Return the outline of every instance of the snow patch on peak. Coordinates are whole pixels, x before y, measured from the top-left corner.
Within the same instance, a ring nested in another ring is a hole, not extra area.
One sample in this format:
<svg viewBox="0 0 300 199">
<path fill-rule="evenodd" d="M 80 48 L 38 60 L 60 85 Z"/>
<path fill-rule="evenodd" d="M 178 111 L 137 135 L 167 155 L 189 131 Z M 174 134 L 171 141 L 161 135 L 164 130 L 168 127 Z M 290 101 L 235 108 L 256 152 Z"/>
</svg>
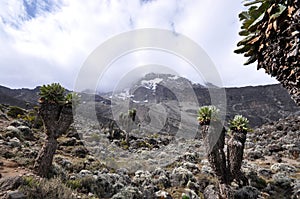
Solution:
<svg viewBox="0 0 300 199">
<path fill-rule="evenodd" d="M 156 79 L 148 80 L 142 80 L 141 83 L 143 86 L 149 89 L 155 90 L 157 85 L 158 84 L 164 80 L 160 78 L 154 78 Z"/>
<path fill-rule="evenodd" d="M 168 78 L 172 80 L 175 80 L 179 78 L 179 76 L 175 75 L 173 76 L 169 76 Z"/>
<path fill-rule="evenodd" d="M 125 100 L 134 96 L 130 94 L 130 90 L 131 89 L 127 88 L 123 90 L 124 91 L 115 95 L 114 96 L 120 99 Z"/>
</svg>

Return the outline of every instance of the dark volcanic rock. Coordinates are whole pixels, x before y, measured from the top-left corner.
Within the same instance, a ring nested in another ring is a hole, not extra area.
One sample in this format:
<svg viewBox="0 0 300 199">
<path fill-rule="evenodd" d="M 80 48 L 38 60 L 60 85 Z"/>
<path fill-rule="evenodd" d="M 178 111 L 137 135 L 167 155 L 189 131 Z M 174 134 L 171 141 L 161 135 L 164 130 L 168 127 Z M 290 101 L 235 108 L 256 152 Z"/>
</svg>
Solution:
<svg viewBox="0 0 300 199">
<path fill-rule="evenodd" d="M 259 197 L 260 193 L 255 187 L 247 186 L 244 187 L 238 190 L 235 194 L 234 198 L 237 199 L 257 199 Z"/>
<path fill-rule="evenodd" d="M 29 89 L 11 89 L 1 86 L 0 87 L 0 103 L 2 104 L 6 104 L 14 106 L 18 106 L 24 108 L 31 108 L 37 104 L 38 102 L 38 97 L 39 87 L 37 87 L 34 89 L 33 90 Z"/>
<path fill-rule="evenodd" d="M 0 181 L 0 191 L 14 190 L 15 189 L 19 187 L 23 182 L 23 181 L 22 177 L 18 176 L 12 176 L 14 177 L 1 178 Z"/>
<path fill-rule="evenodd" d="M 299 158 L 300 150 L 300 143 L 299 139 L 300 127 L 300 115 L 292 115 L 276 122 L 269 123 L 255 129 L 253 133 L 249 133 L 246 145 L 246 157 L 253 159 L 257 159 L 262 158 L 267 155 L 274 155 L 273 158 L 278 157 L 283 157 L 295 159 Z M 277 130 L 282 128 L 290 130 L 286 130 L 288 131 Z"/>
<path fill-rule="evenodd" d="M 259 126 L 265 123 L 273 121 L 277 121 L 278 119 L 286 117 L 295 112 L 300 111 L 299 107 L 298 107 L 290 97 L 287 91 L 280 85 L 270 85 L 266 86 L 249 87 L 237 88 L 226 88 L 227 102 L 228 106 L 227 107 L 228 117 L 231 118 L 236 114 L 240 114 L 248 118 L 251 126 Z"/>
</svg>

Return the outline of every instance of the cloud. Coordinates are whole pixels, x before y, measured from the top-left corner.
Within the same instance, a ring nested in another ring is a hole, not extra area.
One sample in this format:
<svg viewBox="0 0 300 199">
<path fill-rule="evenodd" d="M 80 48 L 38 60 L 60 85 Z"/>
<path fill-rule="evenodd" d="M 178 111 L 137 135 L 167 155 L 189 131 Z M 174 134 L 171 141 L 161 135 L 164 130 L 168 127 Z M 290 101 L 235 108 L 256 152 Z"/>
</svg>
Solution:
<svg viewBox="0 0 300 199">
<path fill-rule="evenodd" d="M 235 55 L 233 51 L 238 40 L 239 23 L 237 15 L 243 8 L 238 1 L 225 2 L 220 0 L 183 1 L 179 0 L 148 1 L 130 0 L 111 1 L 107 0 L 76 1 L 72 0 L 57 0 L 53 1 L 47 0 L 2 0 L 0 4 L 0 71 L 0 84 L 12 87 L 34 87 L 38 85 L 55 81 L 60 82 L 65 86 L 72 89 L 80 68 L 91 52 L 108 39 L 123 32 L 139 28 L 160 28 L 170 30 L 176 33 L 184 34 L 196 42 L 204 49 L 214 62 L 223 80 L 225 86 L 257 85 L 277 82 L 261 71 L 256 71 L 255 64 L 246 68 L 242 66 L 245 59 L 240 55 Z M 167 58 L 165 54 L 157 55 L 157 53 L 142 53 L 130 55 L 111 69 L 114 78 L 108 78 L 103 84 L 108 88 L 112 88 L 116 79 L 140 64 L 146 64 L 147 60 L 151 62 L 160 62 Z M 164 65 L 169 65 L 194 81 L 198 81 L 190 70 L 186 70 L 187 66 L 169 57 L 168 60 L 164 60 Z"/>
</svg>

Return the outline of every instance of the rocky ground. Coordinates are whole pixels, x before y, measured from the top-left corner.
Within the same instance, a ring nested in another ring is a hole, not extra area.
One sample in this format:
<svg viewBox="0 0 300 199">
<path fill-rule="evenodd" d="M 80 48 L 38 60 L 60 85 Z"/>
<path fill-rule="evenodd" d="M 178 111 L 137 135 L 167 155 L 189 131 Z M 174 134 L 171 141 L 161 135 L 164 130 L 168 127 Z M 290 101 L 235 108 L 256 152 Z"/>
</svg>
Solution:
<svg viewBox="0 0 300 199">
<path fill-rule="evenodd" d="M 205 156 L 205 151 L 201 139 L 187 139 L 158 134 L 144 135 L 137 133 L 131 133 L 129 145 L 123 141 L 123 135 L 116 132 L 113 136 L 108 133 L 106 129 L 99 129 L 98 125 L 88 120 L 81 120 L 73 125 L 67 133 L 59 139 L 59 146 L 54 159 L 54 166 L 49 179 L 42 179 L 33 174 L 32 168 L 35 159 L 41 148 L 44 138 L 43 129 L 36 118 L 27 117 L 31 113 L 27 111 L 15 118 L 9 116 L 10 107 L 0 105 L 0 198 L 104 198 L 125 199 L 188 198 L 192 199 L 216 198 L 216 180 Z M 293 115 L 275 122 L 267 124 L 255 129 L 248 134 L 243 165 L 243 171 L 249 179 L 249 186 L 241 187 L 233 183 L 232 185 L 236 191 L 236 198 L 300 198 L 300 165 L 299 161 L 300 145 L 299 133 L 300 129 L 300 115 Z"/>
</svg>

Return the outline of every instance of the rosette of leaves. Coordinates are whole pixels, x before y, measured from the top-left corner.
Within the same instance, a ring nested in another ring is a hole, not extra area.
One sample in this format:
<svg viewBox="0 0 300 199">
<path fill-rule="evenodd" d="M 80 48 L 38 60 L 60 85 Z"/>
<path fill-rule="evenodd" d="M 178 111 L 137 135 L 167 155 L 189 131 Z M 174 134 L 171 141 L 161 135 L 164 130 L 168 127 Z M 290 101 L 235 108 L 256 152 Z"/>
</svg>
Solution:
<svg viewBox="0 0 300 199">
<path fill-rule="evenodd" d="M 202 106 L 204 107 L 200 107 L 198 111 L 198 115 L 197 120 L 198 120 L 200 125 L 207 125 L 211 122 L 209 121 L 216 121 L 218 119 L 219 109 L 218 109 L 214 106 Z"/>
<path fill-rule="evenodd" d="M 80 102 L 80 98 L 78 94 L 73 92 L 66 94 L 65 93 L 65 88 L 64 88 L 58 83 L 54 83 L 47 85 L 43 85 L 40 89 L 40 94 L 39 92 L 40 98 L 40 103 L 44 103 L 45 102 L 55 104 L 53 103 L 70 106 L 75 105 L 75 106 L 79 104 Z"/>
<path fill-rule="evenodd" d="M 249 132 L 251 130 L 249 126 L 249 120 L 241 115 L 236 115 L 233 120 L 230 121 L 229 126 L 230 130 L 240 132 Z"/>
<path fill-rule="evenodd" d="M 40 103 L 48 102 L 49 103 L 63 103 L 65 98 L 64 93 L 65 95 L 65 89 L 58 83 L 54 83 L 47 85 L 43 85 L 40 89 L 40 94 L 39 92 L 40 98 Z"/>
<path fill-rule="evenodd" d="M 76 106 L 80 103 L 80 97 L 77 93 L 73 92 L 71 93 L 69 93 L 66 95 L 64 100 L 66 105 L 69 106 L 73 106 L 71 105 Z"/>
<path fill-rule="evenodd" d="M 130 109 L 128 112 L 129 117 L 133 120 L 131 121 L 135 121 L 136 113 L 136 109 Z"/>
</svg>

